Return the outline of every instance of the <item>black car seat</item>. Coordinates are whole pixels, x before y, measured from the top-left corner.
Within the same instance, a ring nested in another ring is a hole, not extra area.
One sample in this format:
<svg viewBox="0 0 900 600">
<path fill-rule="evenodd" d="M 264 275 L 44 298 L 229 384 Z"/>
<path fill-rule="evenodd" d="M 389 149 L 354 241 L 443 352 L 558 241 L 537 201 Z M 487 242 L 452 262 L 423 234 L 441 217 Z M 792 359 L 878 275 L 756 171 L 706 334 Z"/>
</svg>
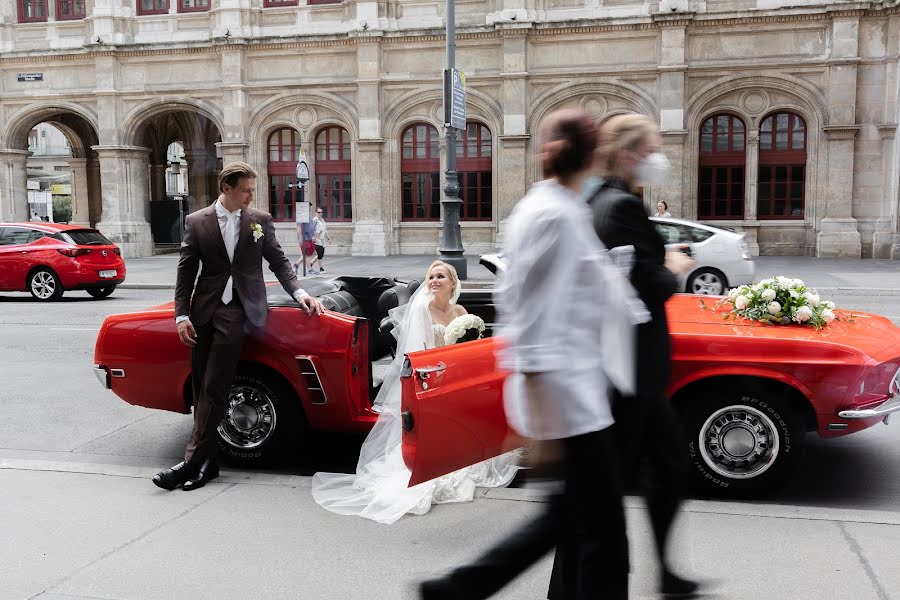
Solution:
<svg viewBox="0 0 900 600">
<path fill-rule="evenodd" d="M 396 340 L 391 332 L 395 325 L 388 314 L 390 310 L 407 303 L 420 285 L 419 281 L 413 280 L 408 283 L 400 283 L 386 290 L 379 296 L 377 304 L 377 313 L 378 317 L 375 322 L 378 327 L 375 347 L 370 355 L 373 360 L 390 353 L 393 357 L 396 349 Z"/>
</svg>

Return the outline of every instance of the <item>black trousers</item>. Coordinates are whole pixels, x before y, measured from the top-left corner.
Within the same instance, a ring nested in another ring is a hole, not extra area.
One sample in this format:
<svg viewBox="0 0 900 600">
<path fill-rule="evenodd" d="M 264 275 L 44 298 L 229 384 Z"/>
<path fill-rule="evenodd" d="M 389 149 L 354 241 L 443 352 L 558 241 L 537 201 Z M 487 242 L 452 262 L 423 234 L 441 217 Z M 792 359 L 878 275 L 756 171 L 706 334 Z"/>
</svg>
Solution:
<svg viewBox="0 0 900 600">
<path fill-rule="evenodd" d="M 191 351 L 192 382 L 194 423 L 192 433 L 185 451 L 185 460 L 197 463 L 216 457 L 217 449 L 217 428 L 225 413 L 230 391 L 246 335 L 247 320 L 242 306 L 236 295 L 227 306 L 220 302 L 209 322 L 195 327 L 197 334 L 197 344 Z"/>
<path fill-rule="evenodd" d="M 558 466 L 562 485 L 550 498 L 543 511 L 537 517 L 509 536 L 472 563 L 455 569 L 448 578 L 451 585 L 463 597 L 474 600 L 488 598 L 555 547 L 565 556 L 564 566 L 554 581 L 553 598 L 569 600 L 627 599 L 629 561 L 625 521 L 611 431 L 606 429 L 561 440 L 563 458 Z"/>
<path fill-rule="evenodd" d="M 667 566 L 666 549 L 671 529 L 684 495 L 689 475 L 690 461 L 680 422 L 668 398 L 662 393 L 643 393 L 636 396 L 624 396 L 615 392 L 611 397 L 615 423 L 612 429 L 615 434 L 617 451 L 621 459 L 623 482 L 627 485 L 643 486 L 655 542 L 657 555 L 663 568 Z"/>
</svg>

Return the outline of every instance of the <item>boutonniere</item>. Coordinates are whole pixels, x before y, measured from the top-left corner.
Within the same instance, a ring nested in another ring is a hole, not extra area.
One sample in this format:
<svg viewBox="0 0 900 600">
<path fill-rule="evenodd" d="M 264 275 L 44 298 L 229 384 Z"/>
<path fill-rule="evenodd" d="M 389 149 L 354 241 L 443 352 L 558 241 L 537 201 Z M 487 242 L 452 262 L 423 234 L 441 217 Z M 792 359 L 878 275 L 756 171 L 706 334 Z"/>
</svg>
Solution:
<svg viewBox="0 0 900 600">
<path fill-rule="evenodd" d="M 258 242 L 258 240 L 264 236 L 262 228 L 260 224 L 255 222 L 250 224 L 250 228 L 254 238 L 254 242 Z"/>
</svg>

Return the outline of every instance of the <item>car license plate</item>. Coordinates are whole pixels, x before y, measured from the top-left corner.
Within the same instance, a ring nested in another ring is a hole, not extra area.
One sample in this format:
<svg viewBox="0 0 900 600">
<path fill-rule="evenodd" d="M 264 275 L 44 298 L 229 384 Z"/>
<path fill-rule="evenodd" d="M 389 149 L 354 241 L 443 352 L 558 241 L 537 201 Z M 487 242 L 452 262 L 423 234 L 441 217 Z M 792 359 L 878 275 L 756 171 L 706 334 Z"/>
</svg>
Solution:
<svg viewBox="0 0 900 600">
<path fill-rule="evenodd" d="M 99 277 L 102 278 L 112 278 L 116 277 L 118 271 L 114 270 L 103 270 L 99 272 Z"/>
</svg>

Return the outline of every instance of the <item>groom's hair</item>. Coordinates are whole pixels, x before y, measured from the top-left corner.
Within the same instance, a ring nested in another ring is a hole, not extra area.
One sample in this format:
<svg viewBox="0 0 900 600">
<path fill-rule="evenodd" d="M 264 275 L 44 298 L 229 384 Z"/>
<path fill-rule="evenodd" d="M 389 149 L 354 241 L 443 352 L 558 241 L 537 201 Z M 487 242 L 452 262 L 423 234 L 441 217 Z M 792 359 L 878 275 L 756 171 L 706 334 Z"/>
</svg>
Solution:
<svg viewBox="0 0 900 600">
<path fill-rule="evenodd" d="M 224 193 L 224 186 L 227 185 L 233 189 L 241 179 L 249 178 L 256 179 L 258 175 L 255 169 L 247 163 L 241 162 L 232 162 L 225 166 L 219 175 L 218 180 L 219 191 Z"/>
</svg>

